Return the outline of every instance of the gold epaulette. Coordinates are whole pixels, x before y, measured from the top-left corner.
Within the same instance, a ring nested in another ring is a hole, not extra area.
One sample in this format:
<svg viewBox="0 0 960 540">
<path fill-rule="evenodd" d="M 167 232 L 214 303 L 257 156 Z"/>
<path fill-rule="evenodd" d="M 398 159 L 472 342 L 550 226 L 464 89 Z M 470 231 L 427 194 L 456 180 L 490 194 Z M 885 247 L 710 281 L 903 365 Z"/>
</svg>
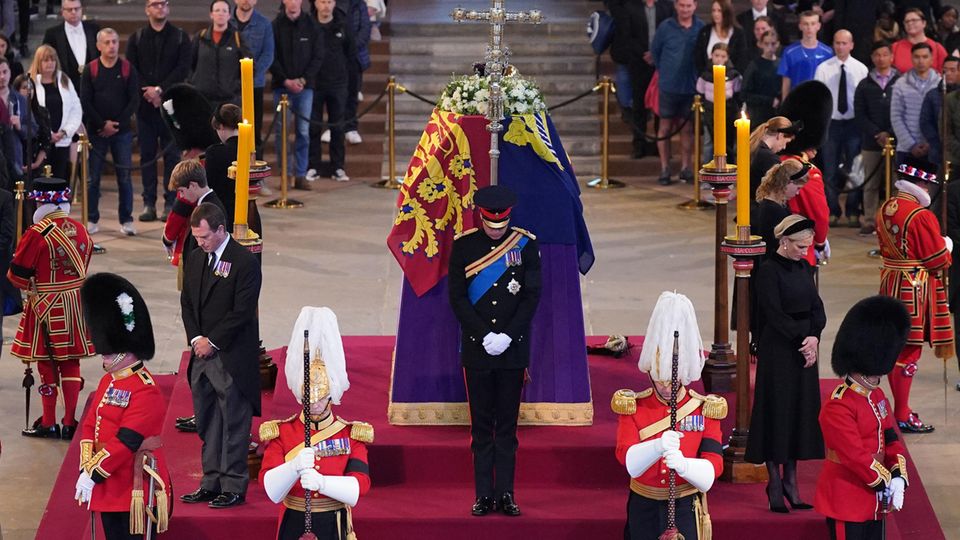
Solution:
<svg viewBox="0 0 960 540">
<path fill-rule="evenodd" d="M 636 399 L 649 396 L 652 390 L 650 388 L 639 393 L 629 389 L 622 389 L 615 392 L 611 400 L 611 408 L 616 414 L 625 415 L 632 415 L 636 413 Z"/>
<path fill-rule="evenodd" d="M 341 419 L 339 420 L 351 426 L 350 438 L 366 444 L 372 444 L 374 441 L 374 427 L 368 423 L 359 421 L 351 422 Z"/>
<path fill-rule="evenodd" d="M 136 372 L 139 377 L 144 384 L 150 386 L 155 385 L 155 381 L 150 373 L 143 369 L 141 369 Z"/>
<path fill-rule="evenodd" d="M 536 235 L 522 228 L 516 227 L 511 227 L 512 230 L 519 232 L 524 235 L 534 240 L 536 240 Z"/>
<path fill-rule="evenodd" d="M 845 384 L 841 382 L 835 389 L 831 395 L 831 399 L 841 399 L 843 396 L 847 388 L 850 388 Z"/>
<path fill-rule="evenodd" d="M 703 415 L 708 418 L 720 420 L 724 419 L 728 414 L 728 405 L 725 398 L 713 394 L 709 394 L 705 396 L 697 393 L 689 389 L 689 393 L 692 398 L 703 401 L 702 408 Z"/>
<path fill-rule="evenodd" d="M 270 441 L 279 437 L 279 424 L 288 422 L 295 419 L 300 415 L 294 415 L 288 418 L 266 421 L 261 424 L 259 430 L 259 436 L 261 443 Z"/>
<path fill-rule="evenodd" d="M 455 235 L 454 240 L 456 240 L 468 235 L 469 235 L 479 230 L 478 228 L 472 228 Z"/>
</svg>

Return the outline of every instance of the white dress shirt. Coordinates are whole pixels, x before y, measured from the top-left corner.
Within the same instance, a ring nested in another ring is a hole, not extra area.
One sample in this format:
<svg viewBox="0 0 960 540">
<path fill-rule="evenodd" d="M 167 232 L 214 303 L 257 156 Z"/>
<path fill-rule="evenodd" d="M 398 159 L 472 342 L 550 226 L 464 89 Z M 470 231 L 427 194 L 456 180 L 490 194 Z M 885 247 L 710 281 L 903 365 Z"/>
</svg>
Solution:
<svg viewBox="0 0 960 540">
<path fill-rule="evenodd" d="M 833 105 L 832 120 L 852 120 L 855 116 L 853 103 L 856 87 L 861 81 L 868 76 L 869 70 L 865 65 L 851 56 L 842 62 L 835 56 L 820 64 L 816 70 L 814 79 L 824 83 L 830 91 L 833 97 Z M 847 111 L 842 114 L 838 112 L 838 99 L 840 72 L 840 65 L 843 65 L 846 73 L 847 99 Z"/>
<path fill-rule="evenodd" d="M 753 8 L 751 8 L 752 13 L 754 21 L 755 20 L 762 16 L 767 16 L 767 9 L 766 7 L 761 11 L 759 11 Z"/>
<path fill-rule="evenodd" d="M 65 22 L 64 25 L 66 36 L 72 52 L 81 71 L 86 62 L 87 39 L 81 22 L 75 26 Z"/>
</svg>

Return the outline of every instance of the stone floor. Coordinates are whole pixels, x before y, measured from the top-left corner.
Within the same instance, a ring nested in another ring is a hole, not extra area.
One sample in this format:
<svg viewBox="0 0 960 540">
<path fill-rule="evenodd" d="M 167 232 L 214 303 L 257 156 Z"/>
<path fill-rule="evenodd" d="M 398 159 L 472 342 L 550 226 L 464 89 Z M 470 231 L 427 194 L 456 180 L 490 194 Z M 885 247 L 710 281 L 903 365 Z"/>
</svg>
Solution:
<svg viewBox="0 0 960 540">
<path fill-rule="evenodd" d="M 392 335 L 395 331 L 401 273 L 383 243 L 392 221 L 395 192 L 373 189 L 361 183 L 335 184 L 329 181 L 315 184 L 317 191 L 294 193 L 307 207 L 300 210 L 261 210 L 265 229 L 264 284 L 261 296 L 261 334 L 268 349 L 286 344 L 292 324 L 302 305 L 329 305 L 338 315 L 344 335 Z M 673 288 L 690 296 L 696 304 L 705 343 L 712 342 L 713 250 L 714 213 L 679 210 L 675 206 L 690 196 L 691 186 L 658 187 L 651 179 L 620 190 L 584 192 L 583 199 L 597 257 L 595 268 L 583 279 L 583 300 L 587 334 L 643 333 L 651 310 L 660 291 Z M 5 448 L 0 464 L 0 519 L 5 539 L 33 537 L 66 446 L 62 443 L 24 439 L 18 433 L 23 424 L 22 368 L 4 345 L 0 365 L 0 430 Z M 175 369 L 185 342 L 180 317 L 174 269 L 167 264 L 160 242 L 160 224 L 138 224 L 138 237 L 123 237 L 116 222 L 115 192 L 105 193 L 100 233 L 94 238 L 109 251 L 92 259 L 91 271 L 114 271 L 135 282 L 149 303 L 157 340 L 157 354 L 150 369 L 165 374 Z M 947 390 L 948 408 L 944 411 L 941 364 L 926 353 L 916 384 L 914 407 L 939 429 L 934 433 L 907 439 L 948 538 L 960 539 L 960 513 L 955 504 L 959 480 L 944 472 L 960 457 L 960 423 L 955 419 L 960 411 L 960 396 L 952 386 Z M 863 296 L 873 293 L 877 285 L 877 261 L 864 256 L 873 241 L 857 237 L 853 229 L 838 229 L 832 236 L 834 259 L 822 270 L 821 287 L 829 322 L 823 341 L 824 360 L 846 308 Z M 92 358 L 83 363 L 83 375 L 91 382 L 100 376 L 99 362 Z M 15 333 L 17 318 L 8 318 L 3 325 L 6 337 Z M 947 366 L 951 382 L 958 377 L 952 360 Z M 820 374 L 829 376 L 829 365 L 823 362 Z M 33 397 L 34 415 L 40 405 Z"/>
</svg>

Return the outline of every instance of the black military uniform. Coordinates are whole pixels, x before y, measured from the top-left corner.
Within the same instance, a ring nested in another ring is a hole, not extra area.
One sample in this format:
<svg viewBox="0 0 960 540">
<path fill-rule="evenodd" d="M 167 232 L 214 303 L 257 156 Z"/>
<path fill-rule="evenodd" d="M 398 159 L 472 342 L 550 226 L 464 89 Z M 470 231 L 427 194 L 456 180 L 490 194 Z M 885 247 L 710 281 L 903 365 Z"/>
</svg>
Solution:
<svg viewBox="0 0 960 540">
<path fill-rule="evenodd" d="M 449 265 L 448 283 L 451 305 L 461 325 L 460 349 L 470 404 L 472 445 L 477 500 L 472 509 L 473 515 L 484 515 L 498 506 L 508 515 L 519 515 L 520 511 L 513 498 L 513 482 L 517 445 L 517 420 L 525 371 L 529 364 L 531 322 L 538 304 L 541 286 L 539 251 L 535 236 L 521 229 L 507 228 L 510 213 L 517 197 L 505 187 L 492 186 L 478 191 L 474 199 L 480 211 L 484 228 L 467 230 L 455 239 Z M 493 239 L 490 235 L 505 229 L 500 239 Z"/>
</svg>

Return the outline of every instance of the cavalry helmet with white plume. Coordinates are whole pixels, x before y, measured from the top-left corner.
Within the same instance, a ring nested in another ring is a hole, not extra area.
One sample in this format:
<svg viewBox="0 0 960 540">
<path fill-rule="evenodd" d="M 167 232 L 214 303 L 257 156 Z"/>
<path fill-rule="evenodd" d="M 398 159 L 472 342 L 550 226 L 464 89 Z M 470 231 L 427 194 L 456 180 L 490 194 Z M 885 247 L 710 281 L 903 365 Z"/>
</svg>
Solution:
<svg viewBox="0 0 960 540">
<path fill-rule="evenodd" d="M 336 316 L 333 311 L 326 307 L 311 307 L 307 306 L 302 308 L 294 327 L 288 347 L 285 365 L 285 374 L 288 387 L 298 402 L 302 404 L 304 377 L 303 348 L 304 330 L 309 330 L 310 370 L 310 403 L 316 403 L 329 395 L 333 403 L 339 405 L 341 397 L 350 387 L 345 364 L 345 356 Z"/>
<path fill-rule="evenodd" d="M 679 332 L 678 378 L 683 386 L 699 379 L 705 362 L 702 341 L 693 304 L 685 295 L 674 292 L 664 291 L 660 296 L 651 316 L 644 339 L 638 365 L 640 371 L 648 373 L 653 380 L 666 383 L 671 381 L 674 332 Z"/>
</svg>

